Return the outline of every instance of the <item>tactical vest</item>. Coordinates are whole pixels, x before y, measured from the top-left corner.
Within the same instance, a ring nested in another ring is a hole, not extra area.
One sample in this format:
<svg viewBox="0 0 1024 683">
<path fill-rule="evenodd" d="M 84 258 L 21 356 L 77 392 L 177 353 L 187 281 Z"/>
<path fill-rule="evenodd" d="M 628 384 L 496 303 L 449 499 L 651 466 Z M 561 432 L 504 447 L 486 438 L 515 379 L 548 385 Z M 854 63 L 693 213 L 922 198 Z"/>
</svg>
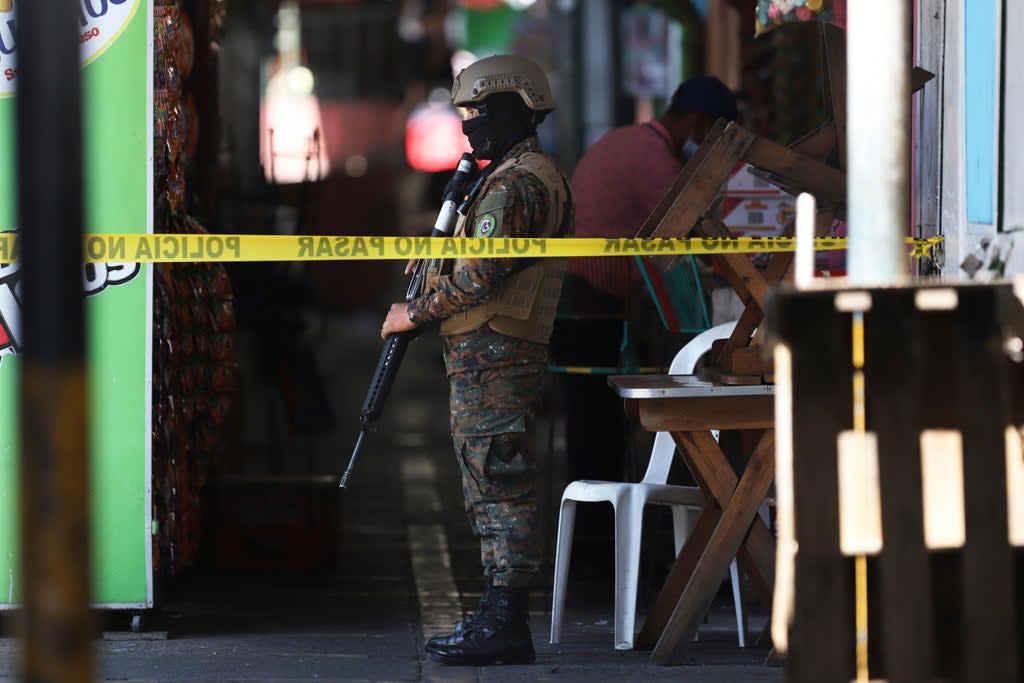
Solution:
<svg viewBox="0 0 1024 683">
<path fill-rule="evenodd" d="M 488 301 L 469 310 L 447 318 L 441 323 L 440 334 L 445 335 L 461 334 L 477 329 L 487 324 L 493 329 L 507 335 L 536 342 L 547 343 L 551 335 L 567 263 L 565 258 L 543 258 L 507 277 L 499 289 Z M 528 152 L 504 163 L 493 174 L 492 178 L 515 166 L 522 167 L 540 180 L 548 194 L 551 203 L 546 222 L 534 237 L 551 237 L 559 233 L 566 218 L 566 208 L 569 200 L 567 185 L 554 163 L 545 155 L 535 152 Z M 460 220 L 456 227 L 455 236 L 465 236 L 466 220 Z M 456 272 L 466 264 L 465 259 L 457 259 L 453 265 Z M 467 215 L 475 215 L 479 205 L 479 200 Z M 489 189 L 485 186 L 479 196 L 484 197 Z"/>
</svg>

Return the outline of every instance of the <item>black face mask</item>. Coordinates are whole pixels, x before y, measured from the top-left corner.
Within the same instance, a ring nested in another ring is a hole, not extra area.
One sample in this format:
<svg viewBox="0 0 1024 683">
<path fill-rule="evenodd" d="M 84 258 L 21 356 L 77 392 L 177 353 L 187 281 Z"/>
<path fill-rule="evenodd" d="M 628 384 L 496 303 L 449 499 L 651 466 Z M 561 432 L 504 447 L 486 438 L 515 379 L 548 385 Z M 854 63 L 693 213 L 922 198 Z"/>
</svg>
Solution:
<svg viewBox="0 0 1024 683">
<path fill-rule="evenodd" d="M 497 132 L 493 123 L 485 115 L 462 121 L 462 129 L 470 143 L 475 157 L 484 160 L 492 160 L 497 149 Z"/>
<path fill-rule="evenodd" d="M 519 95 L 514 93 L 497 93 L 489 97 L 479 116 L 463 121 L 462 128 L 472 147 L 476 158 L 483 160 L 497 160 L 513 146 L 535 133 L 537 117 L 525 105 Z"/>
</svg>

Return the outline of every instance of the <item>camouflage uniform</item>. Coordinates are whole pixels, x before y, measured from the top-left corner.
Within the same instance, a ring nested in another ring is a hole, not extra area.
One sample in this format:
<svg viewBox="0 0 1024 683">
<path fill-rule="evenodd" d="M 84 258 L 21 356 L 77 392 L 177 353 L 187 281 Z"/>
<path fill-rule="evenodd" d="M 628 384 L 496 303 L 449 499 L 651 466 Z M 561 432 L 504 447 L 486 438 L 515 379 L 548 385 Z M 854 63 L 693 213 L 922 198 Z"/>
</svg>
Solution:
<svg viewBox="0 0 1024 683">
<path fill-rule="evenodd" d="M 483 570 L 495 586 L 524 587 L 540 572 L 540 541 L 536 485 L 537 467 L 529 446 L 528 430 L 540 400 L 548 358 L 548 345 L 499 333 L 486 325 L 470 332 L 445 336 L 444 354 L 450 389 L 451 432 L 462 475 L 465 507 L 475 534 L 480 538 Z M 435 278 L 433 292 L 410 303 L 409 318 L 418 324 L 444 319 L 486 302 L 522 263 L 517 259 L 474 259 L 449 278 Z M 488 236 L 522 238 L 538 235 L 536 226 L 543 225 L 551 202 L 548 191 L 533 174 L 514 167 L 492 175 L 484 192 L 467 215 L 468 236 L 472 236 L 476 207 L 497 193 L 506 192 L 499 228 Z M 527 152 L 540 152 L 536 137 L 530 137 L 512 148 L 504 158 L 491 163 L 499 164 Z M 561 235 L 570 236 L 573 223 L 572 199 L 567 200 Z"/>
</svg>

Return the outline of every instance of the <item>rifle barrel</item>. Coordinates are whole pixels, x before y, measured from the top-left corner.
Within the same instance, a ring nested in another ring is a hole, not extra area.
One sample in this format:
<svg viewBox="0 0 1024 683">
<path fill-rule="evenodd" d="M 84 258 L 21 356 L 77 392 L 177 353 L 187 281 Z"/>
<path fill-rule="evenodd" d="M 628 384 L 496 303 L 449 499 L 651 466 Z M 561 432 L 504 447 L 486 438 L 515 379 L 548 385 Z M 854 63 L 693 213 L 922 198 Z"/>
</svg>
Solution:
<svg viewBox="0 0 1024 683">
<path fill-rule="evenodd" d="M 352 476 L 356 460 L 366 435 L 366 430 L 361 430 L 346 470 L 341 477 L 339 483 L 339 488 L 347 490 Z"/>
</svg>

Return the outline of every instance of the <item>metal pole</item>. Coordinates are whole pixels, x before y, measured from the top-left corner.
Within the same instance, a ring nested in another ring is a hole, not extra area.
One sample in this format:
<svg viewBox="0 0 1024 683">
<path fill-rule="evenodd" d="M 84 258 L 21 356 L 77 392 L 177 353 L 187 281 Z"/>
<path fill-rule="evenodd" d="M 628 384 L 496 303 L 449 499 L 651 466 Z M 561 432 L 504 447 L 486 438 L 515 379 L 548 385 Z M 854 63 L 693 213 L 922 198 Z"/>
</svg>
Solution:
<svg viewBox="0 0 1024 683">
<path fill-rule="evenodd" d="M 907 280 L 908 258 L 903 240 L 910 233 L 909 194 L 911 27 L 911 0 L 857 0 L 848 4 L 848 186 L 850 235 L 848 273 L 852 284 L 865 286 L 895 284 Z"/>
<path fill-rule="evenodd" d="M 79 52 L 79 3 L 75 0 L 20 0 L 16 3 L 18 59 L 17 126 L 18 210 L 21 244 L 24 348 L 20 369 L 20 567 L 22 576 L 21 675 L 25 681 L 74 683 L 93 681 L 93 630 L 90 615 L 90 543 L 83 293 L 81 277 L 82 179 L 81 106 Z"/>
<path fill-rule="evenodd" d="M 616 124 L 614 104 L 617 90 L 610 75 L 615 73 L 614 52 L 608 50 L 608 45 L 614 41 L 615 29 L 614 24 L 616 20 L 612 0 L 589 0 L 580 4 L 579 10 L 582 18 L 582 60 L 584 64 L 582 102 L 582 134 L 581 153 Z"/>
</svg>

